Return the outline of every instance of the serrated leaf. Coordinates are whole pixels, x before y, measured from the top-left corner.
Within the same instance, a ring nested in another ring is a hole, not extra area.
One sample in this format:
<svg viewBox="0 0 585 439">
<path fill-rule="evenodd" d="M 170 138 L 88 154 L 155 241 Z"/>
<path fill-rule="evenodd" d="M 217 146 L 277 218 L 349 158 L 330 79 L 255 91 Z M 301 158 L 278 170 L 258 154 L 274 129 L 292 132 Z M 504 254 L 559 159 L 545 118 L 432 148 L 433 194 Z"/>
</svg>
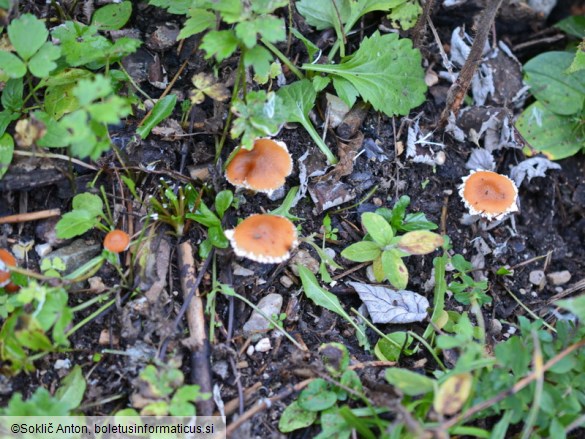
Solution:
<svg viewBox="0 0 585 439">
<path fill-rule="evenodd" d="M 341 63 L 336 65 L 303 64 L 303 68 L 310 71 L 324 72 L 332 76 L 334 84 L 337 78 L 342 78 L 350 82 L 359 92 L 363 100 L 372 104 L 375 109 L 384 113 L 389 116 L 406 115 L 414 108 L 424 102 L 427 87 L 424 81 L 424 72 L 421 66 L 421 56 L 418 50 L 412 48 L 412 42 L 407 39 L 399 39 L 397 34 L 381 35 L 376 31 L 372 36 L 363 40 L 359 48 L 354 54 L 343 59 Z"/>
<path fill-rule="evenodd" d="M 20 57 L 26 61 L 30 59 L 40 48 L 46 41 L 49 34 L 43 22 L 31 14 L 23 14 L 22 16 L 12 21 L 7 29 L 8 34 L 11 43 Z"/>
<path fill-rule="evenodd" d="M 98 99 L 103 98 L 111 94 L 113 90 L 110 80 L 102 75 L 96 75 L 93 79 L 81 80 L 73 90 L 73 93 L 81 106 L 85 106 Z"/>
<path fill-rule="evenodd" d="M 392 22 L 393 26 L 405 30 L 412 28 L 416 24 L 417 20 L 423 10 L 417 2 L 413 2 L 407 1 L 393 8 L 391 12 L 388 17 Z"/>
<path fill-rule="evenodd" d="M 400 249 L 412 255 L 424 255 L 432 252 L 442 245 L 444 244 L 444 239 L 441 235 L 425 230 L 409 232 L 401 236 L 398 246 Z"/>
<path fill-rule="evenodd" d="M 26 65 L 22 61 L 22 60 L 12 53 L 0 50 L 0 70 L 2 71 L 11 78 L 20 78 L 25 75 L 27 70 Z"/>
<path fill-rule="evenodd" d="M 174 14 L 183 15 L 187 14 L 193 2 L 192 0 L 150 0 L 147 2 L 151 5 L 166 9 L 169 13 Z"/>
<path fill-rule="evenodd" d="M 573 60 L 566 72 L 567 73 L 571 74 L 585 69 L 585 40 L 578 45 L 577 51 Z"/>
<path fill-rule="evenodd" d="M 137 133 L 143 140 L 150 134 L 151 130 L 163 120 L 172 114 L 177 100 L 177 95 L 171 94 L 158 101 L 153 108 L 151 114 L 147 117 L 142 126 L 137 129 Z"/>
<path fill-rule="evenodd" d="M 24 88 L 22 79 L 18 78 L 19 79 L 11 79 L 6 82 L 2 91 L 1 102 L 4 108 L 11 111 L 16 112 L 21 111 L 24 104 L 23 97 L 23 90 Z"/>
<path fill-rule="evenodd" d="M 385 374 L 386 380 L 392 385 L 401 390 L 404 394 L 412 396 L 422 395 L 433 391 L 435 381 L 423 375 L 405 369 L 395 368 L 387 368 Z"/>
<path fill-rule="evenodd" d="M 389 245 L 394 235 L 392 228 L 382 216 L 372 212 L 367 212 L 362 214 L 361 219 L 363 226 L 374 241 L 381 247 Z"/>
<path fill-rule="evenodd" d="M 408 271 L 401 257 L 401 254 L 396 250 L 390 250 L 388 251 L 384 251 L 381 256 L 381 261 L 385 276 L 394 287 L 400 290 L 406 288 L 408 281 Z"/>
<path fill-rule="evenodd" d="M 399 324 L 417 322 L 424 320 L 427 315 L 427 309 L 430 305 L 426 297 L 414 292 L 405 290 L 395 291 L 388 288 L 356 282 L 346 282 L 354 288 L 366 306 L 374 323 L 386 323 Z"/>
<path fill-rule="evenodd" d="M 341 28 L 341 25 L 349 18 L 350 12 L 350 0 L 336 0 L 324 2 L 316 2 L 313 0 L 301 0 L 296 2 L 295 6 L 299 12 L 305 19 L 308 24 L 314 27 L 318 30 L 322 30 L 330 28 Z"/>
<path fill-rule="evenodd" d="M 541 103 L 538 101 L 528 106 L 519 117 L 516 123 L 516 127 L 525 140 L 536 150 L 545 153 L 551 160 L 558 160 L 569 157 L 577 153 L 585 145 L 585 138 L 576 121 L 569 116 L 564 116 L 558 115 L 549 110 Z"/>
<path fill-rule="evenodd" d="M 551 111 L 559 115 L 572 115 L 582 110 L 585 99 L 585 72 L 577 72 L 573 74 L 567 74 L 566 71 L 572 63 L 574 55 L 568 52 L 550 51 L 533 58 L 524 65 L 525 81 L 531 88 L 531 92 L 541 104 Z"/>
<path fill-rule="evenodd" d="M 255 74 L 261 76 L 267 76 L 270 71 L 270 64 L 273 59 L 272 54 L 268 50 L 261 46 L 256 46 L 251 49 L 245 51 L 244 56 L 244 64 L 246 67 L 253 66 Z"/>
<path fill-rule="evenodd" d="M 70 83 L 68 84 L 48 87 L 45 91 L 45 109 L 49 115 L 51 115 L 55 120 L 59 120 L 64 114 L 72 112 L 79 108 L 79 104 L 73 93 L 74 88 L 76 87 L 75 83 Z"/>
<path fill-rule="evenodd" d="M 379 257 L 381 253 L 380 247 L 377 243 L 370 241 L 364 241 L 355 243 L 346 248 L 341 252 L 341 256 L 349 260 L 356 262 L 363 262 L 372 261 Z"/>
<path fill-rule="evenodd" d="M 91 24 L 101 30 L 117 30 L 122 28 L 128 21 L 132 13 L 132 3 L 129 1 L 124 1 L 120 3 L 112 3 L 97 9 L 93 15 Z"/>
<path fill-rule="evenodd" d="M 60 47 L 56 46 L 49 42 L 44 43 L 38 51 L 38 52 L 33 55 L 28 64 L 28 68 L 33 75 L 39 78 L 46 78 L 57 66 L 56 60 L 61 56 L 61 51 Z"/>
<path fill-rule="evenodd" d="M 229 90 L 225 84 L 218 81 L 213 75 L 204 73 L 199 73 L 193 76 L 192 81 L 193 85 L 203 94 L 207 95 L 214 100 L 223 102 L 230 98 L 230 94 Z"/>
<path fill-rule="evenodd" d="M 232 55 L 238 46 L 238 40 L 233 30 L 222 30 L 220 31 L 211 31 L 206 33 L 202 40 L 201 47 L 206 53 L 205 59 L 213 57 L 219 62 Z"/>
<path fill-rule="evenodd" d="M 213 13 L 204 9 L 194 8 L 189 10 L 189 18 L 185 22 L 183 27 L 178 35 L 177 39 L 184 39 L 214 27 L 216 19 Z"/>
<path fill-rule="evenodd" d="M 4 133 L 0 138 L 0 180 L 7 171 L 12 161 L 14 149 L 14 142 L 12 137 L 9 133 Z"/>
<path fill-rule="evenodd" d="M 96 225 L 98 221 L 94 215 L 87 211 L 83 210 L 75 210 L 70 212 L 65 213 L 56 225 L 57 236 L 62 239 L 69 239 L 83 234 L 91 229 Z"/>
</svg>

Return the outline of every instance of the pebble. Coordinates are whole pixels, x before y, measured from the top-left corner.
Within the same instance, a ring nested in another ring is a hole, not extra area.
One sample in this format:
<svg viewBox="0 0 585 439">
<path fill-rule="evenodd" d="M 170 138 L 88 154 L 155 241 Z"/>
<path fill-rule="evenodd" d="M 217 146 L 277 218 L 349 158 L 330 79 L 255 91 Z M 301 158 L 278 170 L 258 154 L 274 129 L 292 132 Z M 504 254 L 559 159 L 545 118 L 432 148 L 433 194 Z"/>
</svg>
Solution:
<svg viewBox="0 0 585 439">
<path fill-rule="evenodd" d="M 280 282 L 285 288 L 289 288 L 292 287 L 293 283 L 293 282 L 288 276 L 284 275 L 280 277 Z"/>
<path fill-rule="evenodd" d="M 502 329 L 502 324 L 499 320 L 495 319 L 492 319 L 491 322 L 491 333 L 496 335 L 501 333 Z"/>
<path fill-rule="evenodd" d="M 545 285 L 546 281 L 546 277 L 544 271 L 540 270 L 534 270 L 529 273 L 529 280 L 532 284 L 537 286 L 541 288 Z"/>
<path fill-rule="evenodd" d="M 50 244 L 46 243 L 44 244 L 38 244 L 34 247 L 37 254 L 40 258 L 44 257 L 52 251 L 52 247 Z"/>
<path fill-rule="evenodd" d="M 261 334 L 270 330 L 271 323 L 267 320 L 258 312 L 254 311 L 248 321 L 244 324 L 243 329 L 244 337 L 257 337 Z M 278 316 L 283 304 L 283 296 L 275 293 L 270 293 L 261 299 L 257 305 L 258 309 L 269 317 Z"/>
<path fill-rule="evenodd" d="M 55 258 L 60 258 L 66 266 L 65 274 L 69 274 L 87 262 L 100 253 L 102 246 L 98 244 L 88 245 L 85 240 L 81 239 L 73 241 L 70 245 L 61 248 L 50 253 L 43 258 L 51 260 Z"/>
<path fill-rule="evenodd" d="M 255 346 L 255 351 L 263 353 L 267 352 L 272 348 L 270 340 L 268 337 L 265 337 L 260 340 Z"/>
<path fill-rule="evenodd" d="M 548 279 L 554 286 L 563 285 L 569 282 L 571 278 L 572 277 L 570 272 L 566 270 L 550 273 L 547 276 Z"/>
<path fill-rule="evenodd" d="M 61 369 L 69 369 L 71 366 L 71 360 L 67 359 L 60 359 L 56 360 L 54 365 L 54 369 L 58 370 Z"/>
<path fill-rule="evenodd" d="M 214 373 L 224 380 L 228 377 L 228 363 L 223 360 L 219 360 L 221 361 L 214 362 L 214 363 L 211 368 Z"/>
<path fill-rule="evenodd" d="M 254 346 L 250 345 L 247 349 L 246 353 L 247 353 L 248 356 L 252 356 L 254 354 L 255 350 Z"/>
<path fill-rule="evenodd" d="M 316 259 L 312 257 L 308 251 L 301 249 L 297 253 L 291 260 L 289 264 L 294 274 L 298 276 L 299 274 L 297 266 L 298 265 L 308 268 L 312 273 L 316 274 L 319 269 L 319 263 Z"/>
</svg>

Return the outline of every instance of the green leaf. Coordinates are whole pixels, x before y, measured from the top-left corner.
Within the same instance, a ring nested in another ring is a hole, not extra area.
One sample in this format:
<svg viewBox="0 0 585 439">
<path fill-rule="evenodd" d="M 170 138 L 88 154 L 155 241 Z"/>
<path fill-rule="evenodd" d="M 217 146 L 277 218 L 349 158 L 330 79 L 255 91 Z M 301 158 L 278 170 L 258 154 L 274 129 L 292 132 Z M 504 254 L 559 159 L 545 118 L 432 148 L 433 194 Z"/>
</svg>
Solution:
<svg viewBox="0 0 585 439">
<path fill-rule="evenodd" d="M 303 64 L 303 68 L 310 71 L 324 72 L 332 76 L 334 83 L 340 78 L 347 80 L 357 89 L 364 101 L 370 102 L 375 109 L 384 113 L 389 116 L 406 115 L 414 108 L 424 102 L 427 87 L 424 81 L 424 72 L 421 66 L 421 56 L 418 50 L 412 48 L 412 42 L 407 39 L 399 39 L 397 34 L 381 35 L 376 31 L 372 36 L 363 40 L 358 50 L 352 55 L 347 57 L 338 65 Z"/>
<path fill-rule="evenodd" d="M 113 44 L 106 38 L 96 34 L 98 29 L 94 26 L 86 26 L 77 22 L 67 21 L 63 25 L 56 27 L 52 30 L 53 37 L 59 39 L 62 52 L 68 64 L 73 67 L 88 65 L 96 69 L 102 66 L 105 62 L 106 56 Z"/>
<path fill-rule="evenodd" d="M 330 388 L 329 384 L 323 379 L 317 378 L 308 385 L 300 394 L 298 399 L 298 403 L 301 408 L 310 411 L 317 412 L 325 410 L 333 406 L 337 400 L 337 396 Z"/>
<path fill-rule="evenodd" d="M 19 118 L 20 114 L 21 113 L 15 112 L 10 111 L 12 110 L 4 110 L 0 112 L 0 136 L 2 136 L 5 132 L 9 124 L 13 121 Z"/>
<path fill-rule="evenodd" d="M 325 368 L 329 374 L 335 377 L 341 376 L 348 368 L 350 360 L 348 349 L 343 344 L 336 342 L 330 342 L 332 343 L 327 343 L 320 346 L 318 351 L 322 362 Z"/>
<path fill-rule="evenodd" d="M 314 60 L 314 55 L 320 51 L 319 47 L 312 42 L 304 36 L 295 28 L 291 28 L 290 30 L 293 35 L 302 42 L 306 49 L 309 57 L 309 60 L 312 61 Z"/>
<path fill-rule="evenodd" d="M 120 3 L 112 3 L 100 8 L 93 14 L 91 24 L 101 30 L 117 30 L 122 28 L 128 21 L 132 13 L 132 3 L 129 1 L 124 1 Z"/>
<path fill-rule="evenodd" d="M 97 99 L 104 98 L 113 92 L 111 81 L 103 75 L 96 75 L 93 79 L 81 80 L 74 89 L 73 93 L 81 106 L 86 106 Z"/>
<path fill-rule="evenodd" d="M 413 340 L 405 331 L 398 331 L 386 335 L 386 337 L 379 338 L 374 350 L 377 358 L 382 361 L 398 361 L 402 352 L 409 356 L 413 352 L 408 349 Z"/>
<path fill-rule="evenodd" d="M 556 302 L 557 305 L 562 308 L 567 310 L 577 316 L 581 322 L 585 322 L 585 294 L 580 296 L 563 300 Z"/>
<path fill-rule="evenodd" d="M 93 216 L 103 215 L 103 201 L 99 196 L 85 192 L 87 193 L 82 193 L 75 196 L 72 201 L 72 205 L 73 209 L 78 210 L 84 210 L 88 212 Z"/>
<path fill-rule="evenodd" d="M 251 49 L 246 50 L 244 53 L 244 64 L 246 67 L 253 66 L 256 75 L 263 76 L 267 76 L 270 71 L 270 64 L 273 59 L 272 54 L 268 50 L 261 46 L 256 46 Z"/>
<path fill-rule="evenodd" d="M 172 114 L 177 100 L 177 95 L 171 94 L 158 101 L 153 108 L 151 114 L 147 117 L 142 126 L 137 129 L 137 133 L 143 140 L 148 136 L 152 129 L 162 121 Z"/>
<path fill-rule="evenodd" d="M 85 69 L 71 68 L 67 68 L 56 73 L 45 79 L 44 83 L 47 87 L 51 87 L 67 85 L 76 85 L 80 80 L 92 78 L 94 75 L 93 73 Z"/>
<path fill-rule="evenodd" d="M 382 251 L 377 243 L 370 241 L 363 241 L 361 242 L 355 243 L 346 248 L 341 252 L 341 256 L 349 260 L 356 262 L 363 262 L 372 261 L 379 257 Z"/>
<path fill-rule="evenodd" d="M 231 205 L 233 201 L 233 195 L 232 191 L 228 190 L 223 190 L 216 195 L 215 202 L 215 208 L 218 215 L 220 219 L 223 218 L 225 212 Z"/>
<path fill-rule="evenodd" d="M 7 29 L 9 38 L 11 43 L 21 58 L 27 61 L 37 52 L 46 41 L 49 34 L 43 22 L 31 14 L 25 14 L 11 22 Z"/>
<path fill-rule="evenodd" d="M 535 149 L 545 154 L 552 160 L 558 160 L 569 157 L 577 153 L 583 146 L 585 142 L 585 136 L 579 126 L 579 122 L 568 116 L 557 115 L 545 107 L 541 102 L 537 101 L 524 110 L 516 122 L 516 127 L 525 140 Z"/>
<path fill-rule="evenodd" d="M 213 57 L 219 62 L 232 55 L 238 46 L 238 39 L 237 39 L 234 31 L 230 30 L 223 30 L 221 31 L 211 31 L 206 33 L 202 40 L 201 47 L 206 53 L 205 59 Z"/>
<path fill-rule="evenodd" d="M 575 37 L 581 39 L 585 37 L 585 16 L 581 15 L 580 16 L 574 15 L 575 16 L 570 16 L 562 20 L 553 26 L 559 29 L 566 33 Z"/>
<path fill-rule="evenodd" d="M 405 369 L 397 368 L 388 368 L 386 370 L 385 377 L 387 381 L 405 394 L 411 396 L 416 396 L 428 393 L 434 390 L 434 385 L 435 381 L 423 375 Z"/>
<path fill-rule="evenodd" d="M 10 110 L 14 112 L 20 112 L 24 104 L 23 97 L 23 80 L 19 78 L 20 79 L 11 79 L 7 81 L 2 92 L 1 102 L 5 109 Z"/>
<path fill-rule="evenodd" d="M 49 76 L 50 72 L 54 70 L 58 65 L 54 61 L 58 59 L 61 55 L 61 51 L 60 47 L 56 46 L 49 42 L 46 42 L 30 60 L 28 64 L 28 68 L 33 75 L 40 78 L 45 78 Z"/>
<path fill-rule="evenodd" d="M 568 52 L 550 51 L 533 58 L 524 65 L 525 81 L 531 88 L 532 93 L 540 103 L 550 111 L 559 115 L 571 115 L 581 111 L 585 100 L 585 72 L 577 72 L 573 74 L 567 74 L 566 71 L 573 61 L 574 55 Z"/>
<path fill-rule="evenodd" d="M 305 428 L 313 424 L 317 417 L 317 412 L 306 410 L 301 407 L 298 401 L 293 401 L 283 412 L 280 418 L 278 426 L 279 430 L 283 433 L 288 433 L 298 429 Z"/>
<path fill-rule="evenodd" d="M 183 27 L 178 35 L 177 39 L 184 39 L 188 37 L 202 32 L 215 26 L 215 14 L 204 9 L 194 8 L 189 10 L 189 18 L 185 22 Z"/>
<path fill-rule="evenodd" d="M 326 156 L 329 163 L 333 164 L 337 163 L 337 159 L 333 154 L 317 132 L 308 117 L 309 113 L 314 106 L 317 94 L 310 80 L 301 80 L 280 88 L 277 94 L 282 100 L 283 111 L 286 118 L 286 122 L 293 122 L 300 123 L 310 135 L 313 140 Z"/>
<path fill-rule="evenodd" d="M 578 45 L 577 51 L 573 60 L 571 64 L 567 70 L 566 73 L 572 74 L 580 71 L 585 69 L 585 39 Z"/>
<path fill-rule="evenodd" d="M 27 70 L 26 65 L 22 61 L 22 60 L 12 53 L 0 50 L 0 70 L 2 71 L 11 78 L 21 78 L 25 75 Z"/>
<path fill-rule="evenodd" d="M 417 20 L 421 13 L 422 9 L 418 3 L 418 2 L 411 0 L 405 2 L 402 4 L 395 7 L 387 17 L 391 20 L 394 27 L 398 27 L 404 30 L 407 30 L 411 28 L 416 24 Z"/>
<path fill-rule="evenodd" d="M 390 244 L 394 234 L 392 228 L 382 216 L 372 212 L 367 212 L 362 214 L 361 219 L 363 226 L 374 241 L 381 247 L 383 247 Z"/>
<path fill-rule="evenodd" d="M 405 289 L 408 283 L 408 271 L 403 261 L 399 252 L 395 250 L 391 250 L 382 252 L 381 260 L 385 275 L 389 282 L 396 288 L 400 290 Z"/>
<path fill-rule="evenodd" d="M 343 23 L 349 17 L 350 11 L 350 0 L 337 0 L 325 2 L 317 2 L 310 0 L 299 0 L 295 5 L 299 13 L 304 17 L 306 22 L 318 30 L 340 27 L 340 18 Z"/>
<path fill-rule="evenodd" d="M 185 15 L 188 13 L 190 7 L 193 2 L 192 0 L 150 0 L 147 2 L 151 5 L 167 9 L 168 12 L 172 14 Z"/>
<path fill-rule="evenodd" d="M 0 137 L 0 180 L 7 171 L 12 161 L 14 148 L 14 142 L 10 134 L 6 133 Z"/>
<path fill-rule="evenodd" d="M 352 324 L 354 324 L 350 317 L 341 305 L 337 296 L 319 286 L 318 282 L 314 274 L 306 267 L 298 265 L 297 266 L 305 294 L 310 299 L 317 305 L 325 308 L 343 317 Z"/>
<path fill-rule="evenodd" d="M 208 230 L 208 238 L 212 245 L 218 248 L 226 248 L 229 246 L 229 242 L 225 235 L 223 231 L 220 227 L 210 227 Z"/>
<path fill-rule="evenodd" d="M 80 365 L 75 365 L 69 374 L 63 379 L 59 388 L 55 394 L 55 398 L 59 401 L 59 404 L 64 406 L 68 410 L 74 410 L 81 404 L 86 388 L 86 382 L 81 369 Z"/>
<path fill-rule="evenodd" d="M 94 215 L 87 211 L 83 210 L 75 210 L 64 214 L 57 224 L 56 226 L 57 236 L 62 239 L 69 239 L 83 234 L 92 228 L 95 227 L 98 221 Z"/>
<path fill-rule="evenodd" d="M 27 401 L 23 401 L 21 393 L 15 393 L 11 398 L 3 414 L 10 416 L 68 416 L 69 413 L 66 407 L 59 405 L 55 399 L 50 394 L 47 389 L 41 387 L 36 389 L 32 396 Z"/>
<path fill-rule="evenodd" d="M 72 112 L 79 108 L 79 104 L 73 93 L 74 88 L 77 86 L 74 82 L 66 85 L 50 86 L 45 91 L 45 109 L 49 115 L 51 115 L 55 120 L 59 120 L 64 114 Z"/>
<path fill-rule="evenodd" d="M 402 250 L 412 255 L 424 255 L 432 252 L 444 244 L 444 240 L 441 235 L 425 230 L 420 231 L 408 232 L 400 237 L 398 247 Z"/>
</svg>

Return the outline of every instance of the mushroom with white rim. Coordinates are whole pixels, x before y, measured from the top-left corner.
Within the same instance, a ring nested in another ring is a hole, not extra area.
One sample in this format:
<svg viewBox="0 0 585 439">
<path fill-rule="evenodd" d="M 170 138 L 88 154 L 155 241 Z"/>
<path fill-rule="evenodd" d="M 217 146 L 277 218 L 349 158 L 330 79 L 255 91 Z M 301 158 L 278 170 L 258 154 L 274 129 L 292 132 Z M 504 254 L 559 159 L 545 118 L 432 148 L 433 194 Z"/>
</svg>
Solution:
<svg viewBox="0 0 585 439">
<path fill-rule="evenodd" d="M 519 210 L 517 205 L 518 189 L 512 180 L 506 176 L 490 171 L 478 170 L 480 171 L 472 171 L 469 176 L 463 177 L 463 182 L 459 187 L 459 194 L 464 202 L 471 215 L 478 215 L 489 220 L 495 219 L 498 220 L 502 219 L 508 214 Z"/>
</svg>

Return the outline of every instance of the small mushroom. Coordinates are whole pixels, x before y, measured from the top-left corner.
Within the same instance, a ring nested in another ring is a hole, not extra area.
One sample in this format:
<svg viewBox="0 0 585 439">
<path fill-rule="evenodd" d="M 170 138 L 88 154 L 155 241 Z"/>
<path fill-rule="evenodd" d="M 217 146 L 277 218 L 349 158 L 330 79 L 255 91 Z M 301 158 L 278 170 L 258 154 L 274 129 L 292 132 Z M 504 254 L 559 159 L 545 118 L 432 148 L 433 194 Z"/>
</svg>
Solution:
<svg viewBox="0 0 585 439">
<path fill-rule="evenodd" d="M 109 232 L 104 239 L 104 243 L 103 244 L 105 249 L 110 251 L 114 253 L 120 253 L 128 249 L 130 242 L 130 236 L 125 232 L 121 230 L 116 229 Z"/>
<path fill-rule="evenodd" d="M 225 175 L 227 180 L 236 187 L 241 187 L 270 195 L 271 193 L 284 185 L 286 177 L 291 174 L 293 165 L 292 160 L 285 143 L 266 138 L 256 139 L 252 150 L 240 149 L 232 158 L 227 166 Z"/>
<path fill-rule="evenodd" d="M 8 286 L 11 282 L 10 281 L 10 272 L 7 266 L 16 266 L 17 264 L 15 257 L 8 251 L 4 249 L 0 249 L 0 287 L 4 287 Z"/>
<path fill-rule="evenodd" d="M 481 171 L 473 171 L 467 176 L 462 178 L 463 182 L 459 187 L 459 194 L 462 198 L 471 215 L 478 215 L 490 220 L 495 219 L 499 220 L 503 218 L 509 213 L 518 211 L 517 199 L 518 195 L 518 191 L 516 186 L 512 180 L 506 176 L 490 171 L 479 170 Z"/>
<path fill-rule="evenodd" d="M 285 217 L 267 214 L 256 214 L 248 217 L 232 230 L 225 231 L 225 235 L 230 241 L 236 255 L 247 258 L 260 263 L 278 263 L 287 260 L 290 256 L 290 252 L 298 246 L 297 233 L 296 229 L 293 223 Z"/>
</svg>

